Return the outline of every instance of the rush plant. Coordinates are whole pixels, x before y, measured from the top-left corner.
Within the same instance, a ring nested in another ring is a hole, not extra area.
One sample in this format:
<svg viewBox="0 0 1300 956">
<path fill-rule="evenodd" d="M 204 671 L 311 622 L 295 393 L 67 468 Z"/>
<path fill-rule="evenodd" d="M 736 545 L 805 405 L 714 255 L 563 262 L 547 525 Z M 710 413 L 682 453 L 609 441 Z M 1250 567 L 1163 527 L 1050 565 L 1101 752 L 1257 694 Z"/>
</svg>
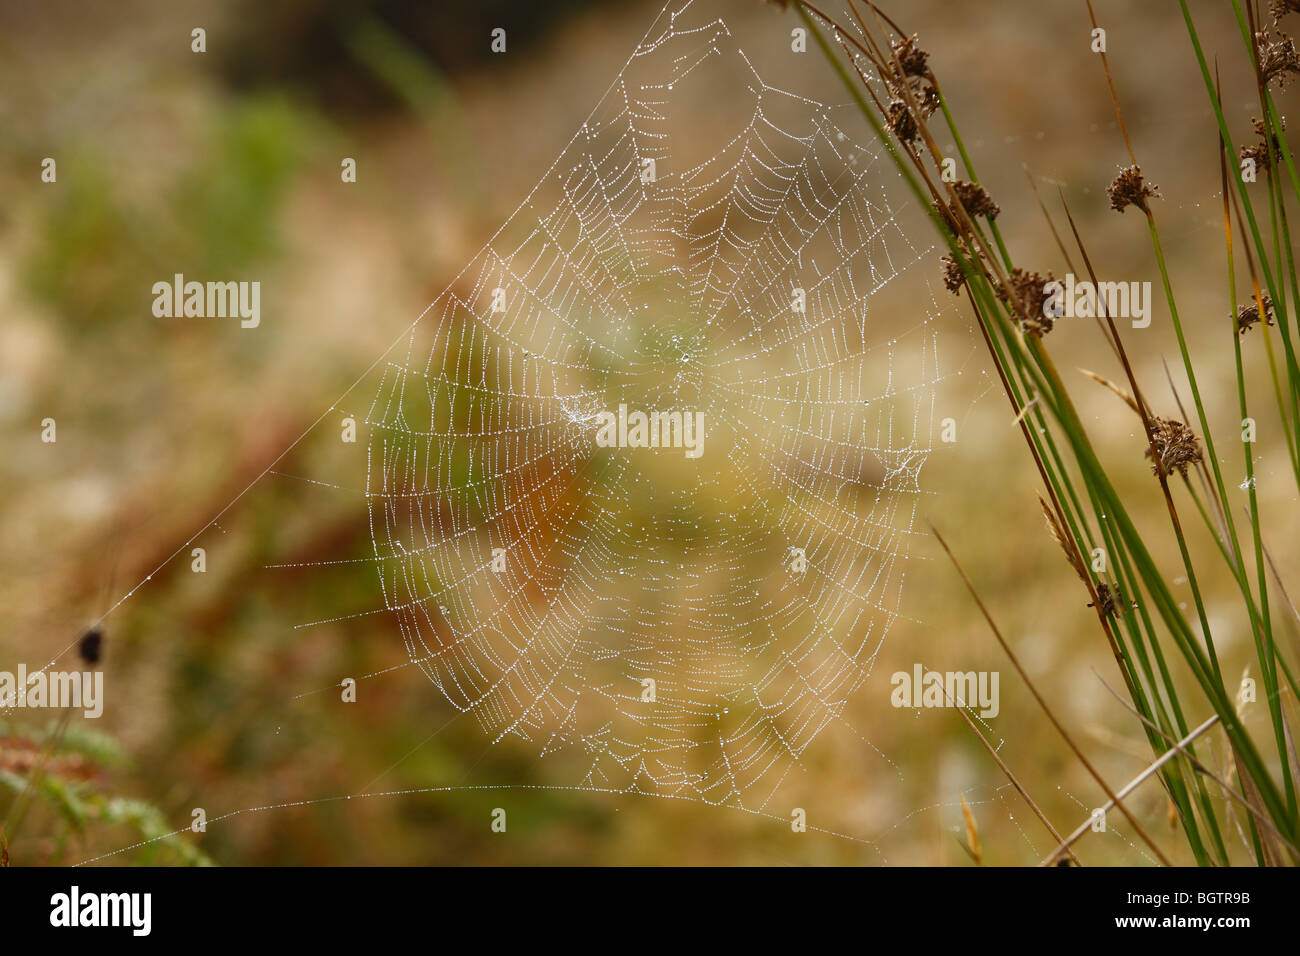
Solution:
<svg viewBox="0 0 1300 956">
<path fill-rule="evenodd" d="M 1222 107 L 1218 71 L 1185 1 L 1179 0 L 1182 21 L 1216 121 L 1215 139 L 1205 144 L 1219 153 L 1222 228 L 1224 295 L 1211 311 L 1234 361 L 1242 436 L 1214 435 L 1197 373 L 1206 364 L 1191 352 L 1158 223 L 1158 188 L 1147 179 L 1131 140 L 1103 45 L 1098 51 L 1129 161 L 1107 190 L 1111 208 L 1148 235 L 1190 396 L 1189 408 L 1161 414 L 1135 371 L 1127 303 L 1118 301 L 1118 284 L 1099 282 L 1093 260 L 1063 199 L 1063 221 L 1087 278 L 1086 297 L 1071 296 L 1070 315 L 1092 320 L 1114 359 L 1116 382 L 1097 376 L 1065 382 L 1052 355 L 1051 331 L 1065 310 L 1061 281 L 1012 259 L 999 222 L 999 207 L 982 185 L 934 68 L 918 40 L 869 0 L 850 0 L 838 19 L 808 1 L 791 5 L 882 142 L 949 251 L 943 263 L 944 282 L 971 310 L 1042 485 L 1042 512 L 1077 577 L 1123 678 L 1133 714 L 1153 753 L 1152 766 L 1117 792 L 1098 775 L 1032 686 L 1047 716 L 1117 808 L 1163 863 L 1169 860 L 1124 805 L 1125 796 L 1157 776 L 1175 808 L 1190 854 L 1201 865 L 1226 865 L 1250 858 L 1262 866 L 1300 863 L 1300 773 L 1293 740 L 1297 679 L 1281 645 L 1300 619 L 1265 543 L 1263 529 L 1295 527 L 1295 513 L 1264 515 L 1256 491 L 1252 407 L 1262 400 L 1276 405 L 1291 472 L 1300 491 L 1300 367 L 1296 358 L 1300 290 L 1288 218 L 1300 204 L 1300 179 L 1273 90 L 1300 71 L 1300 54 L 1281 30 L 1300 4 L 1277 0 L 1266 15 L 1256 3 L 1230 0 L 1240 34 L 1237 67 L 1253 74 L 1259 102 L 1258 142 L 1236 143 Z M 1242 682 L 1224 674 L 1206 606 L 1206 582 L 1222 577 L 1236 596 L 1240 621 L 1252 636 L 1259 705 L 1267 712 L 1267 731 L 1250 730 L 1241 715 Z M 1104 465 L 1076 406 L 1077 390 L 1099 384 L 1113 390 L 1140 419 L 1147 443 L 1146 459 Z M 1148 471 L 1167 512 L 1166 530 L 1182 566 L 1162 567 L 1155 555 L 1161 552 L 1122 493 L 1117 469 Z M 1247 376 L 1242 344 L 1252 335 L 1262 339 L 1271 375 L 1261 386 Z M 1223 465 L 1239 441 L 1244 461 L 1244 495 L 1229 496 Z M 1214 771 L 1204 751 L 1210 734 L 1221 734 L 1232 756 L 1227 770 Z M 1063 838 L 1038 814 L 1059 843 L 1044 864 L 1074 862 L 1072 846 L 1088 825 Z M 936 144 L 936 132 L 953 141 L 965 171 L 959 178 Z M 1184 527 L 1188 521 L 1204 522 L 1213 547 L 1195 549 Z M 1171 588 L 1171 575 L 1185 577 L 1194 607 L 1186 613 Z M 1072 256 L 1041 200 L 1072 278 Z M 987 608 L 978 603 L 999 641 L 1020 669 Z M 1098 25 L 1089 0 L 1082 0 L 1097 37 Z"/>
</svg>

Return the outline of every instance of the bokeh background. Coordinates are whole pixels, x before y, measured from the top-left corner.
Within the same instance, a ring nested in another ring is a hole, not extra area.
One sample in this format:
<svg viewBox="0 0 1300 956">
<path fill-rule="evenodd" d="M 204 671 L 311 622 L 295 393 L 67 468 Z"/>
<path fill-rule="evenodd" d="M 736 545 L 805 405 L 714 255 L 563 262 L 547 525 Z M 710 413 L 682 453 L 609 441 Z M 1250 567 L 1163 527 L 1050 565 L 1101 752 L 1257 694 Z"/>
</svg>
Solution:
<svg viewBox="0 0 1300 956">
<path fill-rule="evenodd" d="M 38 800 L 9 841 L 13 864 L 78 863 L 187 825 L 196 805 L 212 816 L 258 806 L 195 834 L 128 849 L 110 862 L 261 864 L 638 863 L 970 865 L 961 800 L 971 807 L 986 864 L 1036 863 L 1052 845 L 955 712 L 893 710 L 881 679 L 845 715 L 854 731 L 824 734 L 800 767 L 816 794 L 809 821 L 842 835 L 795 834 L 779 822 L 697 803 L 539 788 L 573 783 L 526 744 L 490 744 L 411 666 L 390 620 L 379 614 L 307 629 L 298 626 L 376 604 L 373 572 L 352 567 L 324 574 L 306 565 L 365 554 L 371 541 L 363 499 L 330 484 L 349 472 L 337 442 L 303 442 L 203 535 L 210 571 L 191 575 L 187 553 L 166 561 L 304 432 L 458 273 L 543 173 L 591 109 L 660 8 L 658 3 L 138 3 L 50 3 L 0 6 L 0 427 L 6 452 L 0 464 L 0 669 L 49 662 L 103 614 L 110 710 L 99 722 L 73 720 Z M 1037 683 L 1115 786 L 1150 761 L 1137 725 L 1101 683 L 1120 684 L 1081 588 L 1043 527 L 1032 466 L 962 304 L 938 287 L 938 250 L 931 270 L 914 270 L 883 289 L 875 316 L 903 332 L 934 312 L 945 373 L 935 415 L 957 419 L 958 442 L 937 446 L 923 474 L 922 518 L 944 531 Z M 1109 211 L 1104 189 L 1126 158 L 1081 2 L 914 0 L 891 11 L 928 51 L 1020 263 L 1063 272 L 1030 182 L 1053 211 L 1067 198 L 1102 272 L 1157 281 L 1142 222 Z M 1123 105 L 1145 171 L 1165 196 L 1157 208 L 1208 406 L 1226 436 L 1237 431 L 1224 295 L 1214 126 L 1176 7 L 1097 0 Z M 1102 800 L 1012 673 L 951 567 L 922 537 L 907 570 L 905 609 L 876 663 L 883 675 L 921 661 L 944 670 L 1001 670 L 1001 713 L 991 726 L 1001 754 L 1063 832 Z M 151 316 L 151 283 L 176 273 L 261 279 L 263 326 L 252 336 L 233 322 L 164 322 Z M 792 15 L 751 0 L 709 0 L 773 83 L 788 71 L 835 103 L 846 99 L 819 53 L 790 54 Z M 1100 387 L 1081 401 L 1103 454 L 1127 468 L 1125 488 L 1159 541 L 1165 519 L 1132 413 Z M 1279 565 L 1295 566 L 1296 501 L 1261 395 L 1260 491 Z M 1225 46 L 1224 89 L 1237 135 L 1247 138 L 1253 101 L 1225 3 L 1193 2 L 1203 35 Z M 4 813 L 51 728 L 46 714 L 12 713 L 0 725 L 0 813 Z M 1164 373 L 1186 394 L 1163 304 L 1151 329 L 1131 336 L 1139 374 L 1163 415 L 1177 410 Z M 1065 375 L 1076 365 L 1119 378 L 1089 324 L 1061 325 L 1050 341 Z M 1211 591 L 1209 611 L 1227 673 L 1239 672 L 1251 650 L 1228 590 Z M 1086 863 L 1147 863 L 1120 820 L 1078 847 Z M 1159 789 L 1147 787 L 1135 806 L 1177 860 L 1180 842 Z M 391 669 L 351 706 L 338 702 L 339 676 Z M 896 212 L 920 249 L 935 241 L 900 189 Z M 489 830 L 494 806 L 509 807 L 508 835 Z M 488 32 L 506 28 L 510 52 L 491 55 Z M 358 183 L 340 184 L 341 157 L 358 159 Z M 40 443 L 40 419 L 57 418 L 58 443 Z M 58 184 L 39 181 L 43 157 L 57 157 Z M 193 27 L 207 29 L 207 53 L 190 52 Z M 1247 339 L 1248 361 L 1264 374 L 1259 341 Z M 1177 554 L 1161 552 L 1177 587 Z M 506 795 L 475 786 L 521 784 Z M 1240 481 L 1238 454 L 1223 464 Z"/>
</svg>

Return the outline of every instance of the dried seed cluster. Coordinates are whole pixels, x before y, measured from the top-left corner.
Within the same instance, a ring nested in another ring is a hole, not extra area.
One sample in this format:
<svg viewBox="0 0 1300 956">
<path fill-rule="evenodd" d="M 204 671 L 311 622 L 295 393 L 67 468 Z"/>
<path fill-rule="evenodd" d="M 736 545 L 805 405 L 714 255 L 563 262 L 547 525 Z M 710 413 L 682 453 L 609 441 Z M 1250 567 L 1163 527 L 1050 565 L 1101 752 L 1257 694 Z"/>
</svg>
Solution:
<svg viewBox="0 0 1300 956">
<path fill-rule="evenodd" d="M 1261 317 L 1258 304 L 1253 298 L 1250 302 L 1240 307 L 1237 316 L 1237 332 L 1242 335 L 1261 321 Z M 1275 324 L 1274 319 L 1273 304 L 1271 298 L 1267 294 L 1261 296 L 1264 307 L 1263 319 L 1266 325 L 1271 326 Z"/>
<path fill-rule="evenodd" d="M 928 119 L 940 107 L 940 99 L 933 75 L 928 66 L 928 53 L 918 46 L 916 34 L 891 43 L 892 57 L 881 71 L 891 94 L 891 99 L 886 109 L 886 120 L 892 131 L 907 146 L 920 139 L 920 125 L 908 102 L 909 96 L 915 101 L 923 119 Z"/>
<path fill-rule="evenodd" d="M 1281 20 L 1287 13 L 1300 12 L 1300 0 L 1271 0 L 1270 8 L 1275 24 Z"/>
<path fill-rule="evenodd" d="M 1272 170 L 1279 163 L 1281 151 L 1281 143 L 1276 133 L 1269 135 L 1265 123 L 1257 118 L 1252 118 L 1252 124 L 1260 139 L 1258 143 L 1252 146 L 1243 145 L 1240 149 L 1240 155 L 1242 159 L 1252 159 L 1258 168 L 1263 168 L 1266 172 Z M 1285 131 L 1285 118 L 1282 118 L 1282 127 Z"/>
<path fill-rule="evenodd" d="M 1111 208 L 1122 213 L 1130 204 L 1138 207 L 1145 213 L 1149 213 L 1148 198 L 1159 198 L 1158 187 L 1146 182 L 1138 165 L 1133 165 L 1122 169 L 1106 191 L 1111 203 Z"/>
<path fill-rule="evenodd" d="M 888 105 L 886 112 L 886 119 L 890 128 L 902 143 L 910 144 L 919 139 L 920 131 L 912 112 L 903 100 L 893 100 Z"/>
<path fill-rule="evenodd" d="M 987 191 L 979 184 L 966 181 L 958 181 L 952 184 L 952 188 L 968 217 L 984 216 L 992 220 L 999 214 L 1000 208 Z M 962 222 L 951 205 L 942 199 L 936 199 L 935 210 L 943 223 L 960 242 L 966 231 Z"/>
<path fill-rule="evenodd" d="M 1167 477 L 1176 471 L 1186 479 L 1188 466 L 1202 461 L 1202 452 L 1194 432 L 1183 421 L 1156 417 L 1152 422 L 1153 436 L 1145 455 L 1153 461 L 1153 473 L 1162 477 Z"/>
<path fill-rule="evenodd" d="M 952 187 L 958 198 L 970 216 L 985 216 L 991 220 L 996 218 L 1001 209 L 982 185 L 966 181 L 957 181 Z"/>
<path fill-rule="evenodd" d="M 918 80 L 925 81 L 930 79 L 930 72 L 928 66 L 928 53 L 918 46 L 918 35 L 914 34 L 904 39 L 895 41 L 890 45 L 894 55 L 901 67 L 903 76 L 906 81 Z"/>
<path fill-rule="evenodd" d="M 955 257 L 950 254 L 941 258 L 944 285 L 946 289 L 956 295 L 965 284 L 966 278 Z"/>
<path fill-rule="evenodd" d="M 1260 73 L 1266 85 L 1276 80 L 1278 87 L 1282 88 L 1290 74 L 1300 73 L 1300 56 L 1294 40 L 1282 33 L 1271 34 L 1266 30 L 1255 33 L 1255 39 Z"/>
<path fill-rule="evenodd" d="M 1011 289 L 1010 296 L 1005 288 L 999 289 L 997 296 L 1017 314 L 1022 329 L 1028 334 L 1040 337 L 1053 329 L 1055 319 L 1043 308 L 1048 296 L 1043 287 L 1054 279 L 1050 273 L 1046 277 L 1036 272 L 1030 272 L 1016 267 L 1007 278 Z"/>
</svg>

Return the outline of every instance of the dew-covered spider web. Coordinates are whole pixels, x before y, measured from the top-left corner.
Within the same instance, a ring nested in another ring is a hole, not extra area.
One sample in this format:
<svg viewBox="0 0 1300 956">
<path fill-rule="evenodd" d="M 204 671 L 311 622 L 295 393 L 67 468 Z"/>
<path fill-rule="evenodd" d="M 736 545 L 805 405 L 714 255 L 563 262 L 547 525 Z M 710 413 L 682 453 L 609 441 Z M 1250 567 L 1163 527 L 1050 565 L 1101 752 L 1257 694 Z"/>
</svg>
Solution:
<svg viewBox="0 0 1300 956">
<path fill-rule="evenodd" d="M 473 718 L 488 748 L 508 742 L 548 767 L 542 783 L 468 778 L 388 791 L 371 787 L 345 795 L 276 795 L 284 801 L 208 814 L 208 822 L 337 800 L 483 789 L 556 789 L 686 800 L 789 821 L 810 749 L 832 727 L 847 734 L 850 750 L 896 778 L 901 770 L 854 719 L 853 704 L 889 708 L 889 674 L 872 675 L 885 638 L 904 620 L 904 582 L 921 536 L 922 475 L 937 424 L 937 387 L 961 368 L 941 368 L 934 323 L 944 309 L 927 290 L 938 275 L 936 250 L 906 235 L 896 169 L 855 109 L 764 78 L 723 21 L 690 0 L 674 0 L 656 20 L 597 105 L 521 205 L 449 286 L 329 409 L 159 569 L 188 551 L 265 477 L 298 478 L 277 468 L 310 435 L 337 452 L 339 415 L 359 429 L 353 475 L 329 471 L 310 485 L 364 499 L 369 553 L 264 565 L 271 570 L 373 566 L 368 603 L 302 621 L 301 630 L 363 618 L 393 638 L 398 660 L 342 680 L 368 689 L 398 669 L 419 668 L 456 720 Z M 661 426 L 652 439 L 631 440 L 635 415 Z M 807 828 L 873 844 L 814 822 Z M 143 580 L 108 610 L 106 618 L 145 585 Z"/>
<path fill-rule="evenodd" d="M 752 808 L 767 807 L 820 731 L 837 722 L 870 677 L 877 652 L 898 617 L 930 441 L 938 358 L 925 309 L 902 337 L 881 331 L 873 307 L 882 289 L 930 251 L 913 246 L 891 212 L 884 185 L 896 175 L 878 143 L 860 141 L 861 117 L 765 81 L 722 23 L 687 5 L 663 12 L 602 100 L 519 209 L 390 354 L 363 422 L 369 433 L 366 492 L 378 584 L 410 657 L 452 706 L 474 717 L 490 741 L 519 737 L 543 757 L 565 761 L 578 787 L 672 796 Z M 698 457 L 681 447 L 608 447 L 597 440 L 606 417 L 637 412 L 702 421 Z"/>
</svg>

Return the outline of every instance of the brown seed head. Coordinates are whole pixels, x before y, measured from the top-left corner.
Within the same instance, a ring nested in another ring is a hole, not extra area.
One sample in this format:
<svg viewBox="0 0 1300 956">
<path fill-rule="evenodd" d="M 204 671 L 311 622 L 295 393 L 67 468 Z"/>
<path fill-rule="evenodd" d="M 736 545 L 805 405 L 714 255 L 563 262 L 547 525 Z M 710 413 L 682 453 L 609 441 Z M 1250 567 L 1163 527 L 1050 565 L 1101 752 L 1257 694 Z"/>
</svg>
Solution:
<svg viewBox="0 0 1300 956">
<path fill-rule="evenodd" d="M 960 290 L 965 284 L 966 278 L 954 256 L 950 254 L 942 257 L 941 261 L 942 265 L 944 286 L 955 295 L 959 294 Z"/>
<path fill-rule="evenodd" d="M 894 100 L 909 102 L 912 97 L 920 114 L 924 119 L 932 116 L 940 107 L 939 95 L 927 63 L 929 54 L 918 46 L 916 34 L 905 39 L 893 41 L 891 47 L 893 56 L 884 67 L 883 78 Z"/>
<path fill-rule="evenodd" d="M 894 41 L 891 45 L 894 54 L 901 66 L 904 78 L 913 79 L 923 79 L 928 77 L 929 71 L 927 64 L 928 53 L 917 45 L 918 36 L 914 34 L 905 39 Z"/>
<path fill-rule="evenodd" d="M 1275 36 L 1266 31 L 1261 31 L 1255 34 L 1256 47 L 1261 75 L 1265 84 L 1278 80 L 1278 88 L 1283 87 L 1289 74 L 1300 73 L 1300 54 L 1293 39 L 1279 32 Z"/>
<path fill-rule="evenodd" d="M 920 90 L 918 98 L 918 105 L 924 117 L 928 118 L 934 114 L 940 107 L 940 101 L 937 89 L 927 86 Z"/>
<path fill-rule="evenodd" d="M 1007 279 L 1013 293 L 1009 297 L 1005 289 L 998 289 L 998 297 L 1011 308 L 1019 320 L 1020 326 L 1026 333 L 1040 337 L 1053 329 L 1055 319 L 1044 307 L 1049 297 L 1043 287 L 1054 279 L 1050 272 L 1047 277 L 1035 272 L 1028 272 L 1020 268 L 1014 268 Z"/>
<path fill-rule="evenodd" d="M 919 128 L 912 112 L 903 100 L 894 100 L 889 103 L 886 114 L 887 124 L 903 144 L 910 144 L 919 138 Z"/>
<path fill-rule="evenodd" d="M 1258 324 L 1261 319 L 1258 303 L 1253 298 L 1250 302 L 1240 307 L 1237 316 L 1237 327 L 1238 333 L 1243 335 L 1251 328 Z M 1272 299 L 1266 294 L 1261 296 L 1264 306 L 1264 323 L 1270 326 L 1275 325 Z"/>
<path fill-rule="evenodd" d="M 1252 124 L 1256 132 L 1260 137 L 1260 141 L 1252 146 L 1243 145 L 1240 149 L 1240 155 L 1242 159 L 1252 159 L 1257 166 L 1269 173 L 1279 163 L 1281 151 L 1281 144 L 1277 134 L 1267 135 L 1266 123 L 1257 118 L 1252 118 Z M 1285 118 L 1282 118 L 1282 128 L 1285 129 Z M 1271 162 L 1270 159 L 1270 139 L 1271 141 Z"/>
<path fill-rule="evenodd" d="M 985 216 L 991 220 L 996 218 L 1000 211 L 1000 207 L 993 200 L 987 191 L 979 184 L 966 181 L 958 181 L 953 184 L 953 189 L 963 206 L 971 217 Z"/>
<path fill-rule="evenodd" d="M 993 220 L 1000 212 L 1000 208 L 983 187 L 975 183 L 964 181 L 958 181 L 952 184 L 958 199 L 969 217 L 986 216 Z M 941 220 L 954 235 L 960 237 L 966 232 L 952 205 L 942 199 L 937 199 L 935 205 L 936 211 Z"/>
<path fill-rule="evenodd" d="M 1176 471 L 1186 479 L 1188 466 L 1202 461 L 1202 453 L 1194 431 L 1181 421 L 1156 417 L 1152 423 L 1153 435 L 1151 443 L 1144 455 L 1153 461 L 1153 473 L 1158 476 L 1167 477 Z"/>
<path fill-rule="evenodd" d="M 1270 7 L 1275 24 L 1281 20 L 1287 13 L 1300 12 L 1300 0 L 1271 0 Z"/>
<path fill-rule="evenodd" d="M 1107 189 L 1112 209 L 1122 212 L 1130 205 L 1134 205 L 1149 214 L 1148 198 L 1159 198 L 1158 187 L 1145 181 L 1139 166 L 1133 165 L 1123 169 Z"/>
</svg>

